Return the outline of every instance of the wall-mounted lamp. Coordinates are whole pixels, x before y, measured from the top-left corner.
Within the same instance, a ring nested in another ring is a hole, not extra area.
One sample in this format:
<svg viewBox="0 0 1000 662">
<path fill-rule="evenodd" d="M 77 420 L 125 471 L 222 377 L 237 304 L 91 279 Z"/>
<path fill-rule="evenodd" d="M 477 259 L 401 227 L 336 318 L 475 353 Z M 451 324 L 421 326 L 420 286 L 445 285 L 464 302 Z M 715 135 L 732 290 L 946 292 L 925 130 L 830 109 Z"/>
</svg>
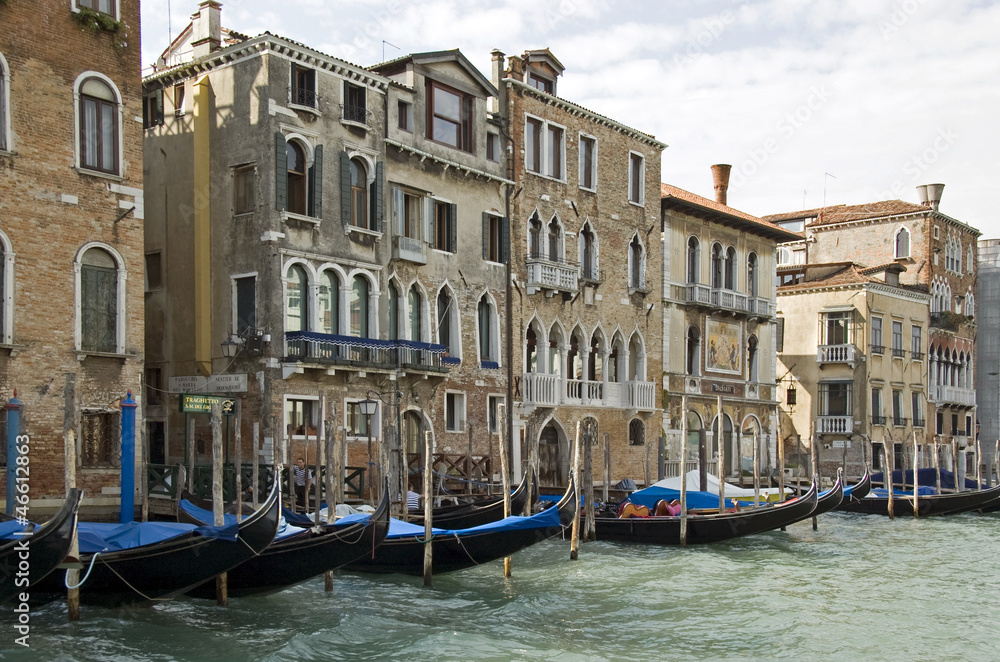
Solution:
<svg viewBox="0 0 1000 662">
<path fill-rule="evenodd" d="M 235 357 L 239 351 L 240 347 L 240 344 L 234 341 L 230 334 L 221 344 L 224 357 L 230 359 Z"/>
</svg>

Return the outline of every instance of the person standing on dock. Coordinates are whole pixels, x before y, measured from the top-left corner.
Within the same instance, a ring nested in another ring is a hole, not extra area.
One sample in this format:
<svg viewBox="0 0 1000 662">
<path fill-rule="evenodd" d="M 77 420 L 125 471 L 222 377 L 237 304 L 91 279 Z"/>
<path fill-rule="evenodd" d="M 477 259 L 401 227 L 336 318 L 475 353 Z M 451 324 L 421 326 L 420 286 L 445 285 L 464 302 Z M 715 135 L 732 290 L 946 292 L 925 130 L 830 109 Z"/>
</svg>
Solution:
<svg viewBox="0 0 1000 662">
<path fill-rule="evenodd" d="M 312 483 L 312 472 L 306 468 L 304 458 L 299 457 L 293 467 L 293 473 L 295 489 L 295 508 L 297 512 L 306 512 L 307 496 Z"/>
</svg>

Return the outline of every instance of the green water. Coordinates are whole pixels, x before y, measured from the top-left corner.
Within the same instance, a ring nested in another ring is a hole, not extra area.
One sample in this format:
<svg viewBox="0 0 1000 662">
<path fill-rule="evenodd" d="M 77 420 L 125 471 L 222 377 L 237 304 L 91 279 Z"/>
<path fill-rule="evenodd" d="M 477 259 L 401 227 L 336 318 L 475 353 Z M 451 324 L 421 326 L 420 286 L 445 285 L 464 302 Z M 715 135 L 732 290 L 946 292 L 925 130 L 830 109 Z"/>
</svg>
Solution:
<svg viewBox="0 0 1000 662">
<path fill-rule="evenodd" d="M 816 533 L 809 523 L 724 544 L 684 549 L 605 543 L 582 544 L 578 561 L 569 561 L 569 542 L 553 540 L 515 554 L 512 579 L 503 579 L 501 562 L 434 578 L 433 588 L 424 588 L 420 577 L 337 575 L 334 594 L 324 594 L 322 578 L 266 598 L 232 600 L 226 610 L 206 601 L 180 599 L 151 608 L 107 610 L 83 607 L 81 622 L 68 624 L 63 605 L 50 605 L 32 613 L 30 651 L 14 650 L 11 607 L 5 606 L 0 654 L 5 659 L 64 660 L 598 660 L 646 658 L 656 660 L 998 660 L 1000 652 L 1000 514 L 898 520 L 833 513 L 822 516 Z"/>
</svg>

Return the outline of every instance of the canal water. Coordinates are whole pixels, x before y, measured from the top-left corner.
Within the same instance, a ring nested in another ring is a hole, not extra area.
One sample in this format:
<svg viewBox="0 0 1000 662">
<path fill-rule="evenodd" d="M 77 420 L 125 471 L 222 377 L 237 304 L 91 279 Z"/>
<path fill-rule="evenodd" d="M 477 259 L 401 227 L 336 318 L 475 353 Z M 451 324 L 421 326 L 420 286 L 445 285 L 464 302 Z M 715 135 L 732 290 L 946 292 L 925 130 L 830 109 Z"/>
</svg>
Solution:
<svg viewBox="0 0 1000 662">
<path fill-rule="evenodd" d="M 584 543 L 577 561 L 570 561 L 568 541 L 550 540 L 513 556 L 513 578 L 502 578 L 502 561 L 435 578 L 428 590 L 417 577 L 338 574 L 333 594 L 324 594 L 322 577 L 268 598 L 231 600 L 229 609 L 187 597 L 150 608 L 109 610 L 83 607 L 81 623 L 68 624 L 64 606 L 53 604 L 32 613 L 29 651 L 14 649 L 11 606 L 3 606 L 2 659 L 123 661 L 224 660 L 607 660 L 620 659 L 687 660 L 997 660 L 1000 651 L 1000 515 L 965 515 L 915 520 L 833 513 L 820 516 L 818 532 L 807 522 L 777 531 L 716 545 L 683 549 L 608 543 Z"/>
</svg>

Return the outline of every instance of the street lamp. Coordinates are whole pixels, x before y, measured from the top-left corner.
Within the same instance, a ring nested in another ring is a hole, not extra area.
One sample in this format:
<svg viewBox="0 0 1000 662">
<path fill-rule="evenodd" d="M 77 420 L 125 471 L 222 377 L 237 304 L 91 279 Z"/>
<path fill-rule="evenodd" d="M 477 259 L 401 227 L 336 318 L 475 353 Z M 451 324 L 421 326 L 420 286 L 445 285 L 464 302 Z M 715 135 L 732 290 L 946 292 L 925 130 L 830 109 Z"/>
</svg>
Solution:
<svg viewBox="0 0 1000 662">
<path fill-rule="evenodd" d="M 233 340 L 232 335 L 229 335 L 221 344 L 224 358 L 230 359 L 234 358 L 237 354 L 240 348 L 240 344 Z"/>
<path fill-rule="evenodd" d="M 373 478 L 372 476 L 374 463 L 372 459 L 372 429 L 371 420 L 376 411 L 378 405 L 377 401 L 369 397 L 359 402 L 360 412 L 366 417 L 366 425 L 368 436 L 368 455 L 369 461 L 368 484 L 369 492 L 372 493 L 373 483 Z"/>
</svg>

